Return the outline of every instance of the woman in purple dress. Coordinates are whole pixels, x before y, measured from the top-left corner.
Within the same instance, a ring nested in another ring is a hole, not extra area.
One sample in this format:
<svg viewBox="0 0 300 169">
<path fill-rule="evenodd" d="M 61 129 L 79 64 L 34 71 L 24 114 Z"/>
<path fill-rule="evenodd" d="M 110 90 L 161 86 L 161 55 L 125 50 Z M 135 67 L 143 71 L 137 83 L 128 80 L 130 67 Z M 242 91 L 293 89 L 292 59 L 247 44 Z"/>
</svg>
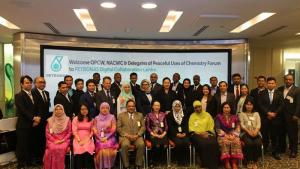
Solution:
<svg viewBox="0 0 300 169">
<path fill-rule="evenodd" d="M 148 139 L 149 138 L 152 144 L 152 165 L 157 164 L 163 162 L 163 153 L 164 153 L 166 149 L 168 144 L 167 133 L 168 128 L 166 118 L 166 114 L 160 111 L 160 102 L 156 101 L 152 101 L 152 112 L 148 113 L 146 119 L 147 132 L 149 133 Z"/>
<path fill-rule="evenodd" d="M 240 139 L 239 134 L 240 136 L 240 125 L 239 121 L 238 116 L 233 114 L 232 111 L 231 106 L 228 102 L 224 102 L 221 107 L 222 107 L 222 112 L 216 116 L 215 123 L 215 127 L 217 131 L 218 135 L 218 141 L 221 151 L 221 159 L 224 163 L 226 169 L 232 168 L 233 169 L 237 169 L 238 167 L 237 163 L 239 159 L 243 159 L 243 157 Z M 231 166 L 230 164 L 231 161 Z"/>
<path fill-rule="evenodd" d="M 95 117 L 94 122 L 94 133 L 96 137 L 96 148 L 95 163 L 95 167 L 98 169 L 108 169 L 113 168 L 118 146 L 116 138 L 116 120 L 114 116 L 115 115 L 110 114 L 110 107 L 108 103 L 104 102 L 100 105 L 100 111 L 99 115 Z"/>
<path fill-rule="evenodd" d="M 47 120 L 48 122 L 46 128 L 46 148 L 44 156 L 44 169 L 64 169 L 65 167 L 65 156 L 68 150 L 70 145 L 71 129 L 71 122 L 68 116 L 65 114 L 63 106 L 60 104 L 58 104 L 54 106 L 54 111 L 52 117 L 51 117 Z"/>
</svg>

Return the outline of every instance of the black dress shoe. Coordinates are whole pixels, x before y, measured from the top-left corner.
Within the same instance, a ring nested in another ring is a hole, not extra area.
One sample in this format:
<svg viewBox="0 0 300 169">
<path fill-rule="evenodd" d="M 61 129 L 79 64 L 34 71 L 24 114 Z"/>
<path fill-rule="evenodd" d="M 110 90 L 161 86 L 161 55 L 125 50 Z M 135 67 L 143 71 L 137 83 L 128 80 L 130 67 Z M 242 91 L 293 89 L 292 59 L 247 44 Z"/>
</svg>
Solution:
<svg viewBox="0 0 300 169">
<path fill-rule="evenodd" d="M 278 156 L 280 155 L 276 153 L 272 153 L 273 158 L 277 160 L 281 160 L 280 156 Z"/>
<path fill-rule="evenodd" d="M 289 157 L 290 158 L 296 158 L 297 157 L 296 153 L 294 153 L 292 152 Z"/>
</svg>

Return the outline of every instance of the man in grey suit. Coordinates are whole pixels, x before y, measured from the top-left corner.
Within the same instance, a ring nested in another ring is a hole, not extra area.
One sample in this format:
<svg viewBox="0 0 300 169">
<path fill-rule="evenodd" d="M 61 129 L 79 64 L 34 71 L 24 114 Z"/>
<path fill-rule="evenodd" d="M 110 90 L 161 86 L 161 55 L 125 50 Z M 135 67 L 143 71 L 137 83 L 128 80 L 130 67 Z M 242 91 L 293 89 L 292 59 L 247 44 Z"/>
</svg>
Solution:
<svg viewBox="0 0 300 169">
<path fill-rule="evenodd" d="M 117 130 L 119 134 L 119 142 L 121 147 L 120 151 L 123 163 L 125 169 L 129 169 L 129 162 L 128 151 L 132 145 L 136 146 L 135 147 L 136 153 L 136 157 L 135 164 L 137 169 L 141 167 L 143 163 L 144 151 L 145 146 L 144 142 L 143 135 L 145 131 L 145 124 L 143 114 L 135 111 L 135 101 L 133 100 L 128 100 L 126 104 L 127 110 L 126 112 L 121 113 L 118 115 L 117 126 Z"/>
</svg>

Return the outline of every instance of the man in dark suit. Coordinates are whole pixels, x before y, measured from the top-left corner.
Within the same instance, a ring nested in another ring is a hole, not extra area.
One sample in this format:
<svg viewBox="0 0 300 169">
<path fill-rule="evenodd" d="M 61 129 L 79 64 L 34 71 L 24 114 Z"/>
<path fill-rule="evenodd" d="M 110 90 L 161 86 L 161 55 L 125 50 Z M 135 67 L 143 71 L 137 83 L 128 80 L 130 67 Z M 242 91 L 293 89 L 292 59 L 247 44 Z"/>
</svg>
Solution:
<svg viewBox="0 0 300 169">
<path fill-rule="evenodd" d="M 138 95 L 140 91 L 140 85 L 139 85 L 136 83 L 138 79 L 138 77 L 137 73 L 133 72 L 130 74 L 130 83 L 132 91 L 132 93 L 135 97 L 138 96 Z"/>
<path fill-rule="evenodd" d="M 102 86 L 100 82 L 101 77 L 99 73 L 94 73 L 93 75 L 93 79 L 96 87 L 95 88 L 95 92 L 101 91 L 102 90 Z"/>
<path fill-rule="evenodd" d="M 50 117 L 49 109 L 50 105 L 50 101 L 49 92 L 45 90 L 46 82 L 44 78 L 39 76 L 34 79 L 34 82 L 35 88 L 32 89 L 32 93 L 34 100 L 34 102 L 36 106 L 38 111 L 38 115 L 42 118 L 40 122 L 37 126 L 33 127 L 32 147 L 33 153 L 34 163 L 41 164 L 42 164 L 43 155 L 44 155 L 46 139 L 45 136 L 45 129 L 47 122 L 46 120 Z"/>
<path fill-rule="evenodd" d="M 172 91 L 173 90 L 176 94 L 181 93 L 182 93 L 183 89 L 183 87 L 182 83 L 178 82 L 180 81 L 180 74 L 178 73 L 174 73 L 173 76 L 173 84 L 172 82 L 170 87 Z"/>
<path fill-rule="evenodd" d="M 91 117 L 95 118 L 98 114 L 98 112 L 96 110 L 96 103 L 95 94 L 97 94 L 93 91 L 95 91 L 95 87 L 96 87 L 93 79 L 90 79 L 86 81 L 86 85 L 87 91 L 81 96 L 80 100 L 80 104 L 85 103 L 88 105 L 90 111 Z"/>
<path fill-rule="evenodd" d="M 59 104 L 63 105 L 66 115 L 72 119 L 75 114 L 73 108 L 73 103 L 71 97 L 68 95 L 68 91 L 69 89 L 66 83 L 67 82 L 61 81 L 58 84 L 58 89 L 59 89 L 54 99 L 54 105 Z"/>
<path fill-rule="evenodd" d="M 233 84 L 230 85 L 228 89 L 228 91 L 234 94 L 235 98 L 239 98 L 237 97 L 240 96 L 241 90 L 240 91 L 241 87 L 240 88 L 241 84 L 241 75 L 238 73 L 236 73 L 232 75 L 232 78 Z"/>
<path fill-rule="evenodd" d="M 193 81 L 194 85 L 190 86 L 193 88 L 193 92 L 202 93 L 202 85 L 200 83 L 200 76 L 198 75 L 194 75 L 193 77 Z"/>
<path fill-rule="evenodd" d="M 267 89 L 261 91 L 259 95 L 258 106 L 262 124 L 261 132 L 263 137 L 263 143 L 266 151 L 269 145 L 269 136 L 271 139 L 272 151 L 272 155 L 276 160 L 280 160 L 281 159 L 279 155 L 279 135 L 278 131 L 280 130 L 280 126 L 282 123 L 282 112 L 284 105 L 283 96 L 281 92 L 275 89 L 276 87 L 276 79 L 273 77 L 268 77 L 267 80 Z"/>
<path fill-rule="evenodd" d="M 211 95 L 214 96 L 215 94 L 220 92 L 220 90 L 218 86 L 218 81 L 217 77 L 213 76 L 211 78 L 210 76 L 210 81 Z"/>
<path fill-rule="evenodd" d="M 18 164 L 17 168 L 24 168 L 30 165 L 31 163 L 31 145 L 30 143 L 31 139 L 32 127 L 36 127 L 40 122 L 41 121 L 41 117 L 37 113 L 38 111 L 34 103 L 35 98 L 34 97 L 31 92 L 32 86 L 32 78 L 27 75 L 20 77 L 21 91 L 15 95 L 15 99 L 16 113 L 18 118 L 16 126 L 17 141 L 16 150 L 16 155 L 18 160 Z"/>
<path fill-rule="evenodd" d="M 75 85 L 76 89 L 72 96 L 71 95 L 71 99 L 73 103 L 73 110 L 76 116 L 79 114 L 80 110 L 80 99 L 81 97 L 84 93 L 83 89 L 84 87 L 84 80 L 80 78 L 79 78 L 75 80 Z"/>
<path fill-rule="evenodd" d="M 117 105 L 115 95 L 111 89 L 111 78 L 109 76 L 105 76 L 103 79 L 102 86 L 103 84 L 103 89 L 101 91 L 97 92 L 95 96 L 96 105 L 96 109 L 99 113 L 99 108 L 101 104 L 101 103 L 106 102 L 110 105 L 110 113 L 115 115 L 115 117 L 117 113 L 116 111 L 116 107 Z"/>
<path fill-rule="evenodd" d="M 121 91 L 121 85 L 122 87 L 121 82 L 122 78 L 120 73 L 115 73 L 114 76 L 114 82 L 111 86 L 111 92 L 112 90 L 115 94 L 115 96 L 113 97 L 118 98 L 119 95 Z"/>
<path fill-rule="evenodd" d="M 282 129 L 286 129 L 287 135 L 288 133 L 289 143 L 289 147 L 291 151 L 290 154 L 290 158 L 296 158 L 298 150 L 298 120 L 300 116 L 300 93 L 299 88 L 294 85 L 294 78 L 292 74 L 288 74 L 284 76 L 284 82 L 286 84 L 278 88 L 278 89 L 282 94 L 284 98 L 284 106 L 283 110 L 284 118 L 284 124 Z M 281 148 L 285 150 L 286 146 L 286 134 L 284 130 L 282 130 L 280 145 L 280 149 Z"/>
<path fill-rule="evenodd" d="M 162 85 L 157 82 L 158 78 L 158 75 L 156 73 L 152 73 L 150 76 L 151 86 L 150 85 L 151 89 L 151 93 L 154 97 L 157 93 L 157 92 L 161 90 L 162 89 Z"/>
<path fill-rule="evenodd" d="M 257 86 L 256 88 L 251 90 L 250 92 L 250 96 L 253 97 L 254 100 L 257 107 L 258 102 L 257 104 L 257 102 L 259 95 L 260 92 L 264 90 L 265 90 L 266 82 L 266 77 L 264 76 L 258 76 L 257 79 Z"/>
<path fill-rule="evenodd" d="M 213 113 L 211 114 L 214 118 L 218 113 L 222 112 L 221 107 L 221 106 L 224 102 L 228 102 L 231 106 L 233 110 L 231 111 L 234 112 L 235 112 L 235 96 L 231 93 L 227 91 L 228 87 L 228 86 L 227 82 L 223 81 L 222 80 L 219 84 L 220 92 L 215 94 L 212 99 L 212 103 L 211 101 L 212 106 L 209 107 L 213 110 L 209 110 L 207 111 Z"/>
<path fill-rule="evenodd" d="M 67 85 L 68 89 L 68 94 L 70 97 L 74 94 L 75 90 L 75 89 L 72 88 L 73 82 L 73 77 L 71 75 L 67 75 L 64 77 L 64 81 Z"/>
</svg>

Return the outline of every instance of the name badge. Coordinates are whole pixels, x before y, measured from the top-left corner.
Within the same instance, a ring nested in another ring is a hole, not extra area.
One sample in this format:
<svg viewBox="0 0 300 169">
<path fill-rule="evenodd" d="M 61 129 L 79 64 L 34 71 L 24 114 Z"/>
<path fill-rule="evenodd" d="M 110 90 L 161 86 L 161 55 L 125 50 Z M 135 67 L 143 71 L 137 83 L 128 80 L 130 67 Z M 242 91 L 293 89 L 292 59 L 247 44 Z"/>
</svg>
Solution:
<svg viewBox="0 0 300 169">
<path fill-rule="evenodd" d="M 115 103 L 115 99 L 113 97 L 112 101 L 114 105 Z"/>
<path fill-rule="evenodd" d="M 49 130 L 50 134 L 53 134 L 53 131 L 51 127 Z"/>
<path fill-rule="evenodd" d="M 197 127 L 198 127 L 198 122 L 194 122 L 194 126 Z"/>
<path fill-rule="evenodd" d="M 105 134 L 104 136 L 104 131 L 101 131 L 100 133 L 100 137 L 103 138 L 104 138 Z"/>
<path fill-rule="evenodd" d="M 141 125 L 140 121 L 137 121 L 137 126 L 140 127 Z"/>
<path fill-rule="evenodd" d="M 182 132 L 182 128 L 180 127 L 178 127 L 178 132 L 182 133 L 180 132 Z"/>
<path fill-rule="evenodd" d="M 235 123 L 233 121 L 232 126 L 232 128 L 235 128 Z"/>
<path fill-rule="evenodd" d="M 160 126 L 163 128 L 164 127 L 164 123 L 162 122 L 160 122 Z"/>
<path fill-rule="evenodd" d="M 254 121 L 254 117 L 250 117 L 248 118 L 252 121 Z"/>
<path fill-rule="evenodd" d="M 248 125 L 251 126 L 252 125 L 251 121 L 248 121 Z"/>
<path fill-rule="evenodd" d="M 288 99 L 290 103 L 293 103 L 293 98 L 291 96 L 287 96 L 286 99 Z"/>
</svg>

